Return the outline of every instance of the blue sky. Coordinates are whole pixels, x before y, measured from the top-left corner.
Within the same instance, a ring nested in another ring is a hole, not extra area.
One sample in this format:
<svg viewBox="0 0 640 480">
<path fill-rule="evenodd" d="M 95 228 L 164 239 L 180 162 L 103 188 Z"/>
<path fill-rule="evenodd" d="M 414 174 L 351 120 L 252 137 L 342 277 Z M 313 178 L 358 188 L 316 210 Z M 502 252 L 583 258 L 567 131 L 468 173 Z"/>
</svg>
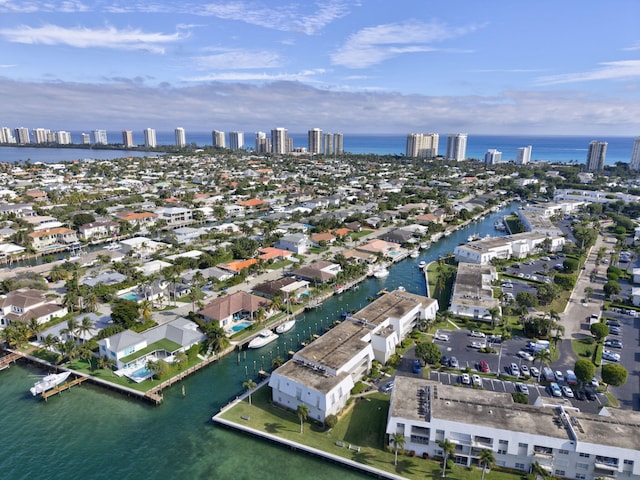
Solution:
<svg viewBox="0 0 640 480">
<path fill-rule="evenodd" d="M 210 1 L 120 0 L 112 1 L 0 0 L 0 126 L 78 130 L 101 128 L 112 130 L 154 128 L 167 131 L 180 126 L 192 131 L 235 130 L 250 132 L 283 126 L 292 132 L 304 132 L 311 128 L 352 133 L 465 132 L 472 134 L 541 134 L 640 135 L 640 2 L 636 0 L 528 1 L 498 0 L 384 0 Z"/>
</svg>

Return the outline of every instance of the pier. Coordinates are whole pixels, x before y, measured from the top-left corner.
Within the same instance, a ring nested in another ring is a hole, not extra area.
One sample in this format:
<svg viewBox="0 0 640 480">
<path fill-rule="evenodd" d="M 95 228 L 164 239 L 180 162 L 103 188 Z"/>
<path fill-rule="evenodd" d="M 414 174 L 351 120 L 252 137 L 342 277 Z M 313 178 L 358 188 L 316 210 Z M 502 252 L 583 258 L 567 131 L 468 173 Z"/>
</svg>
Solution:
<svg viewBox="0 0 640 480">
<path fill-rule="evenodd" d="M 22 358 L 20 354 L 14 352 L 10 352 L 10 353 L 0 358 L 0 370 L 5 370 L 3 369 L 9 368 L 10 364 L 13 363 L 20 358 Z"/>
<path fill-rule="evenodd" d="M 42 393 L 40 396 L 47 402 L 48 398 L 54 395 L 59 394 L 64 391 L 67 390 L 76 385 L 79 385 L 90 378 L 87 376 L 78 376 L 71 381 L 54 387 L 53 388 Z"/>
</svg>

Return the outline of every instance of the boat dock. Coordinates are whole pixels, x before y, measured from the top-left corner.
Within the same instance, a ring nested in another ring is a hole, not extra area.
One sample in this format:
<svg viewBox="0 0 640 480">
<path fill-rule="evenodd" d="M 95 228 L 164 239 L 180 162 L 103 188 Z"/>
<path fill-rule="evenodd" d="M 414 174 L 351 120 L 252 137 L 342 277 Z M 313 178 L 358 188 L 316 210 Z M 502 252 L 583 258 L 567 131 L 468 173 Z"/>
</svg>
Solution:
<svg viewBox="0 0 640 480">
<path fill-rule="evenodd" d="M 11 352 L 6 355 L 2 357 L 0 357 L 0 370 L 5 370 L 3 369 L 9 368 L 10 364 L 13 363 L 20 358 L 21 358 L 21 355 L 14 352 Z"/>
<path fill-rule="evenodd" d="M 42 393 L 40 395 L 46 402 L 50 396 L 54 395 L 59 394 L 64 391 L 67 390 L 76 385 L 79 385 L 90 378 L 87 376 L 78 376 L 71 381 L 54 387 L 53 388 Z"/>
</svg>

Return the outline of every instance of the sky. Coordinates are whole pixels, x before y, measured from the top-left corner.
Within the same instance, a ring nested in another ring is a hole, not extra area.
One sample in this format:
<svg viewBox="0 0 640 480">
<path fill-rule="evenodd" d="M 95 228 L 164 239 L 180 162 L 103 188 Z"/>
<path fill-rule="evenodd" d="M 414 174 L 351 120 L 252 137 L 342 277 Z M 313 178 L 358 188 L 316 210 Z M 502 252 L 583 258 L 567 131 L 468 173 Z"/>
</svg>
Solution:
<svg viewBox="0 0 640 480">
<path fill-rule="evenodd" d="M 141 130 L 148 127 L 167 132 L 181 126 L 188 131 L 267 131 L 280 126 L 298 134 L 313 128 L 346 133 L 464 132 L 474 134 L 640 135 L 640 0 L 545 0 L 527 1 L 501 0 L 220 0 L 106 0 L 0 0 L 0 126 L 76 130 Z"/>
</svg>

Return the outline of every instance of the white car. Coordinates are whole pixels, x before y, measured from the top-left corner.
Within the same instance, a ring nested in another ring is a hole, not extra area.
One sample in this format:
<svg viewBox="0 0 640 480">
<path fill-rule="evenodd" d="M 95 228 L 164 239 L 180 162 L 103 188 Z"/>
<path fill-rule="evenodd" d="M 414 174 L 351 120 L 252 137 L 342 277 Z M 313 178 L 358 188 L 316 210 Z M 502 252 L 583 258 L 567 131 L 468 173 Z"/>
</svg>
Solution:
<svg viewBox="0 0 640 480">
<path fill-rule="evenodd" d="M 520 370 L 523 376 L 527 377 L 530 376 L 530 372 L 528 366 L 526 365 L 521 365 L 520 368 Z"/>
<path fill-rule="evenodd" d="M 574 394 L 571 388 L 567 386 L 562 386 L 562 393 L 568 398 L 574 398 Z"/>
<path fill-rule="evenodd" d="M 478 387 L 482 387 L 483 385 L 482 380 L 480 376 L 476 374 L 472 375 L 472 382 L 474 386 Z"/>
<path fill-rule="evenodd" d="M 436 340 L 443 341 L 449 341 L 449 335 L 437 332 L 436 333 L 434 336 L 435 341 Z"/>
<path fill-rule="evenodd" d="M 602 357 L 602 359 L 610 361 L 617 362 L 620 360 L 620 354 L 613 352 L 609 350 L 603 350 Z"/>
<path fill-rule="evenodd" d="M 554 373 L 555 377 L 558 384 L 563 383 L 565 380 L 563 373 L 559 370 L 555 372 Z"/>
<path fill-rule="evenodd" d="M 516 386 L 517 390 L 526 395 L 530 394 L 529 393 L 529 390 L 527 385 L 523 383 L 517 383 Z"/>
<path fill-rule="evenodd" d="M 481 349 L 485 347 L 485 342 L 473 341 L 470 345 L 472 348 Z"/>
<path fill-rule="evenodd" d="M 485 338 L 486 336 L 483 332 L 477 331 L 472 331 L 474 330 L 470 331 L 470 336 L 475 337 L 481 338 Z"/>
<path fill-rule="evenodd" d="M 598 379 L 595 377 L 593 377 L 590 383 L 591 383 L 591 386 L 597 389 L 600 385 Z"/>
<path fill-rule="evenodd" d="M 540 372 L 538 368 L 533 366 L 529 368 L 532 377 L 538 378 L 540 374 Z"/>
<path fill-rule="evenodd" d="M 512 376 L 519 377 L 520 375 L 520 371 L 518 365 L 515 363 L 511 363 L 510 367 L 510 371 Z"/>
<path fill-rule="evenodd" d="M 471 379 L 469 375 L 470 374 L 464 373 L 461 376 L 461 383 L 467 385 L 468 385 L 471 383 Z"/>
<path fill-rule="evenodd" d="M 530 353 L 523 350 L 520 350 L 517 355 L 522 358 L 528 361 L 532 361 L 534 360 L 534 356 Z"/>
</svg>

